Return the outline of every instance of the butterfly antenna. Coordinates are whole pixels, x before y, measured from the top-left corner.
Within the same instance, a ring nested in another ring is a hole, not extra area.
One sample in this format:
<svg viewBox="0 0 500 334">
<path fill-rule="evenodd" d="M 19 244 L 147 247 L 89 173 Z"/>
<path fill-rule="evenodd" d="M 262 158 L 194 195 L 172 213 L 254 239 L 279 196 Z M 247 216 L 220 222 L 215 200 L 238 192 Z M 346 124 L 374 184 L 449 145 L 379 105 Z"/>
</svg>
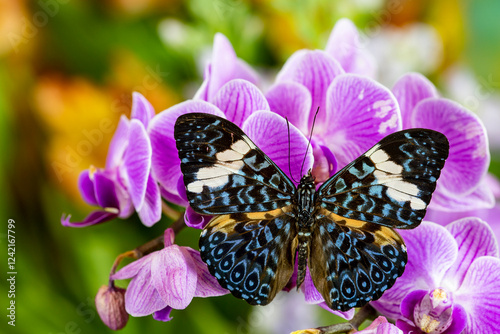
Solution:
<svg viewBox="0 0 500 334">
<path fill-rule="evenodd" d="M 304 156 L 303 161 L 301 166 L 300 175 L 303 175 L 303 169 L 304 165 L 308 150 L 311 144 L 312 136 L 314 129 L 316 118 L 319 112 L 320 107 L 318 106 L 317 110 L 314 116 L 313 122 L 307 147 Z"/>
<path fill-rule="evenodd" d="M 294 178 L 292 173 L 291 170 L 291 147 L 290 130 L 288 118 L 285 118 L 287 123 L 288 137 L 288 151 L 289 155 L 288 159 L 289 171 L 290 176 L 293 181 L 293 182 L 298 183 Z"/>
</svg>

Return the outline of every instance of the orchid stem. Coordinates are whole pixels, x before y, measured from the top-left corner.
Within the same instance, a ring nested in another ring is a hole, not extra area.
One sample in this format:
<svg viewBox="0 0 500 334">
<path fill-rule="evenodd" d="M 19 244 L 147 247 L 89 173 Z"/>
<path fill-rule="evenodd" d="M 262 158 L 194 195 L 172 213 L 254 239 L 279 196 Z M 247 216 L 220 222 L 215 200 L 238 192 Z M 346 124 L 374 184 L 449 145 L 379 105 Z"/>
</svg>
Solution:
<svg viewBox="0 0 500 334">
<path fill-rule="evenodd" d="M 160 249 L 164 247 L 164 236 L 163 234 L 134 249 L 123 253 L 117 256 L 113 264 L 111 271 L 110 276 L 114 274 L 122 260 L 126 258 L 132 258 L 136 260 L 152 252 Z M 176 235 L 179 232 L 186 226 L 184 220 L 184 214 L 179 212 L 179 218 L 171 224 L 170 229 L 171 227 Z M 110 280 L 109 284 L 111 288 L 114 286 L 113 281 L 114 280 Z"/>
<path fill-rule="evenodd" d="M 162 211 L 164 215 L 171 218 L 176 220 L 183 216 L 184 214 L 184 212 L 180 212 L 171 207 L 165 202 L 162 201 Z"/>
</svg>

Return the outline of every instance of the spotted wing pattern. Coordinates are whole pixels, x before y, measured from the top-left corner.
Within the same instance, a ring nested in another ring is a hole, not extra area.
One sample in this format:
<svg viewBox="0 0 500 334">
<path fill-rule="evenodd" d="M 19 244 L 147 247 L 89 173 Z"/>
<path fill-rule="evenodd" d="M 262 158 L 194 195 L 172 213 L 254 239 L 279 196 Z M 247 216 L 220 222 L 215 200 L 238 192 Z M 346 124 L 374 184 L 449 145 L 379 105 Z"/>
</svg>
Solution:
<svg viewBox="0 0 500 334">
<path fill-rule="evenodd" d="M 333 215 L 329 215 L 316 219 L 317 227 L 313 234 L 309 264 L 311 275 L 315 286 L 324 298 L 327 305 L 334 310 L 346 311 L 354 307 L 360 307 L 372 300 L 378 299 L 386 289 L 390 288 L 398 277 L 402 275 L 407 261 L 407 254 L 403 239 L 393 229 L 377 224 L 347 219 Z"/>
<path fill-rule="evenodd" d="M 221 215 L 213 219 L 202 233 L 199 243 L 201 256 L 212 274 L 224 288 L 228 289 L 233 295 L 244 300 L 253 305 L 267 305 L 279 291 L 283 289 L 292 275 L 294 268 L 295 249 L 297 248 L 297 233 L 295 223 L 295 217 L 274 211 L 275 215 L 267 213 L 259 213 L 245 214 L 241 213 Z"/>
<path fill-rule="evenodd" d="M 246 212 L 261 212 L 278 209 L 290 205 L 296 189 L 293 183 L 289 179 L 243 132 L 238 126 L 220 117 L 202 113 L 191 113 L 180 116 L 176 122 L 174 132 L 188 199 L 191 207 L 200 214 L 220 214 Z"/>
<path fill-rule="evenodd" d="M 412 129 L 394 133 L 386 137 L 357 159 L 348 165 L 324 183 L 318 191 L 318 197 L 321 201 L 320 206 L 339 216 L 373 223 L 395 228 L 413 228 L 419 225 L 424 216 L 442 168 L 448 155 L 449 146 L 448 141 L 444 135 L 436 131 L 425 129 Z"/>
</svg>

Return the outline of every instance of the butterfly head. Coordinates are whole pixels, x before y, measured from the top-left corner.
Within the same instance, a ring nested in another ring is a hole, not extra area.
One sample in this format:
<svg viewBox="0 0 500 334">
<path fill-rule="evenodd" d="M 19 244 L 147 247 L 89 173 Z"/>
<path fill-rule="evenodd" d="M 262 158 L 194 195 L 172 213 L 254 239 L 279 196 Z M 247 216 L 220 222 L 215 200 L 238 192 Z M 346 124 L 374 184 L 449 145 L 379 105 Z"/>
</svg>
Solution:
<svg viewBox="0 0 500 334">
<path fill-rule="evenodd" d="M 313 170 L 309 169 L 307 174 L 303 175 L 301 179 L 300 184 L 303 185 L 313 186 L 314 188 L 314 183 L 315 179 L 313 175 L 312 176 L 312 171 Z"/>
</svg>

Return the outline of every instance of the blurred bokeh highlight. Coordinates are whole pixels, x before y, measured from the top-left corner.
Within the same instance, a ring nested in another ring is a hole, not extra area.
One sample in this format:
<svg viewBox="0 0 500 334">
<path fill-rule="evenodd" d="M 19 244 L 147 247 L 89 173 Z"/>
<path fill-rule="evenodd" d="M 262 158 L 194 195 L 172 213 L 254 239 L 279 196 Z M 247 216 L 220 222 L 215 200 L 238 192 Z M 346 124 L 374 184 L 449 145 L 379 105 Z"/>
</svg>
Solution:
<svg viewBox="0 0 500 334">
<path fill-rule="evenodd" d="M 152 228 L 143 227 L 136 216 L 84 229 L 63 228 L 60 223 L 61 213 L 72 213 L 75 219 L 81 219 L 92 209 L 81 200 L 77 187 L 78 173 L 90 166 L 104 167 L 108 144 L 122 114 L 130 115 L 132 91 L 141 92 L 159 112 L 192 96 L 202 81 L 203 68 L 209 56 L 214 34 L 220 32 L 227 36 L 239 56 L 259 71 L 263 78 L 272 78 L 291 54 L 301 48 L 323 48 L 334 24 L 341 17 L 349 17 L 365 35 L 363 42 L 379 62 L 377 79 L 390 88 L 402 73 L 420 71 L 437 85 L 444 96 L 454 99 L 479 115 L 488 127 L 492 154 L 491 173 L 500 174 L 500 2 L 493 0 L 474 1 L 356 0 L 276 1 L 256 0 L 150 0 L 144 1 L 122 0 L 89 1 L 77 0 L 0 0 L 0 215 L 4 226 L 0 232 L 0 241 L 6 254 L 6 225 L 9 218 L 16 220 L 17 314 L 16 327 L 7 326 L 5 318 L 0 326 L 3 333 L 112 333 L 99 319 L 95 309 L 94 298 L 100 286 L 106 283 L 115 256 L 159 236 L 171 221 L 166 217 Z M 220 298 L 196 299 L 186 310 L 172 312 L 173 320 L 167 323 L 157 322 L 150 317 L 130 319 L 122 333 L 265 333 L 276 329 L 266 325 L 268 316 L 278 317 L 283 312 L 291 312 L 289 304 L 276 302 L 269 312 L 262 312 L 229 295 Z M 336 320 L 329 312 L 296 301 L 296 306 L 311 323 L 304 327 L 326 326 Z M 179 244 L 196 247 L 199 231 L 185 229 L 176 240 Z M 2 292 L 6 286 L 3 269 Z"/>
</svg>

